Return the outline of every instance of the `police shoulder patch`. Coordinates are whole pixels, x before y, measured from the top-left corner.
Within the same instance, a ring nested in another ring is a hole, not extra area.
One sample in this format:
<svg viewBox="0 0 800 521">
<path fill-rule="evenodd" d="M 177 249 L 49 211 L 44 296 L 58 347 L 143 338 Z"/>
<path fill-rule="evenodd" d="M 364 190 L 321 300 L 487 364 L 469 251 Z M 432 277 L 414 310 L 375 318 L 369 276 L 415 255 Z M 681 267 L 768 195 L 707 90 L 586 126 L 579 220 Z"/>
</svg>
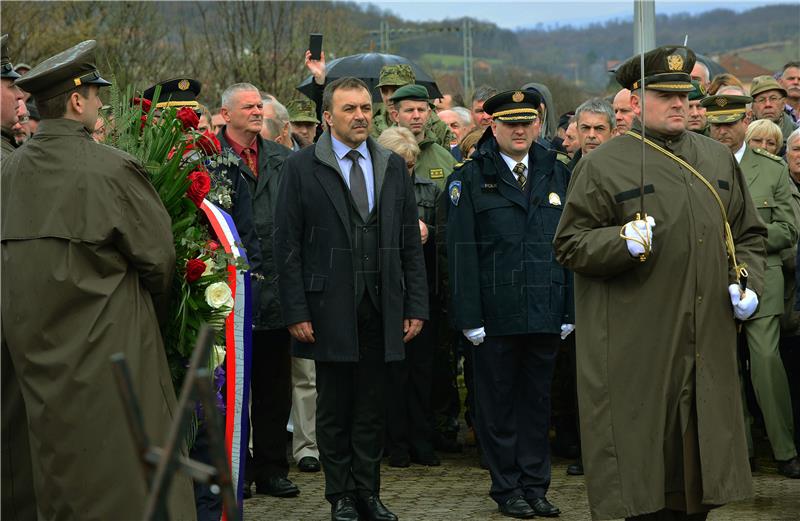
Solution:
<svg viewBox="0 0 800 521">
<path fill-rule="evenodd" d="M 782 162 L 783 160 L 781 157 L 771 153 L 761 148 L 753 148 L 753 152 L 764 157 L 766 157 L 775 161 Z"/>
<path fill-rule="evenodd" d="M 461 194 L 462 184 L 461 180 L 452 180 L 448 188 L 448 192 L 450 197 L 451 202 L 454 206 L 458 206 Z"/>
</svg>

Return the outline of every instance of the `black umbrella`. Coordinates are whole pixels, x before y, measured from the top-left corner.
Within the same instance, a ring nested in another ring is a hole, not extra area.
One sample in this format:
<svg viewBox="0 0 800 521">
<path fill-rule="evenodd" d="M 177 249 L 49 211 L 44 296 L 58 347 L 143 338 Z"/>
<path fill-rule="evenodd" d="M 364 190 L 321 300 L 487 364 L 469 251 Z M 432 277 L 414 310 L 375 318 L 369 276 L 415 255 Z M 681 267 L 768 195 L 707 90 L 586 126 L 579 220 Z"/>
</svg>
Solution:
<svg viewBox="0 0 800 521">
<path fill-rule="evenodd" d="M 376 86 L 379 82 L 380 70 L 385 65 L 405 64 L 411 66 L 416 79 L 416 83 L 426 87 L 431 98 L 441 98 L 442 94 L 432 77 L 416 64 L 404 57 L 390 54 L 372 53 L 364 53 L 338 58 L 327 64 L 326 77 L 326 84 L 333 80 L 343 77 L 351 76 L 363 80 L 368 86 L 373 96 L 373 101 L 381 101 L 380 93 Z M 297 89 L 302 93 L 310 97 L 313 97 L 313 77 L 309 76 L 298 85 Z"/>
</svg>

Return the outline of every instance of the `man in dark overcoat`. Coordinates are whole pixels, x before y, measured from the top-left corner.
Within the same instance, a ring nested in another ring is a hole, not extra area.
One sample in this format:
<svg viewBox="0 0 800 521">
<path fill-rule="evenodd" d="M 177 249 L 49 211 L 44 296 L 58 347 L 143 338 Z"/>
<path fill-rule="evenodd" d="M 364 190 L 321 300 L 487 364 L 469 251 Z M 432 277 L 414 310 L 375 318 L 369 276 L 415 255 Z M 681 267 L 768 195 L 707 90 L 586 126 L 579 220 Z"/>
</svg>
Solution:
<svg viewBox="0 0 800 521">
<path fill-rule="evenodd" d="M 290 156 L 285 164 L 276 210 L 275 254 L 283 316 L 291 334 L 293 355 L 316 360 L 317 382 L 317 439 L 326 481 L 326 498 L 331 502 L 333 520 L 352 521 L 362 518 L 383 521 L 398 519 L 381 502 L 379 496 L 385 402 L 386 362 L 404 359 L 404 344 L 418 334 L 428 314 L 425 265 L 423 260 L 413 182 L 407 174 L 404 160 L 368 138 L 372 112 L 371 95 L 362 80 L 344 77 L 329 84 L 323 95 L 323 115 L 329 128 L 315 144 Z"/>
</svg>

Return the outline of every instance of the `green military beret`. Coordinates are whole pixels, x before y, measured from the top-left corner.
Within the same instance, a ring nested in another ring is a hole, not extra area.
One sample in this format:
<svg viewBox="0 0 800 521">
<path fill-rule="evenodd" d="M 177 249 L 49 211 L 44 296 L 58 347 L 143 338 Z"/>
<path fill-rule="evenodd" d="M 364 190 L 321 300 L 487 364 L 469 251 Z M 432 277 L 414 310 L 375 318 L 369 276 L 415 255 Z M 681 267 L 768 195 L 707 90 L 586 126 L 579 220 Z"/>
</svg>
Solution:
<svg viewBox="0 0 800 521">
<path fill-rule="evenodd" d="M 702 100 L 707 94 L 705 89 L 699 81 L 695 80 L 691 80 L 691 82 L 693 89 L 689 94 L 688 98 L 690 102 L 691 101 Z"/>
<path fill-rule="evenodd" d="M 429 102 L 429 94 L 427 89 L 425 86 L 416 84 L 408 84 L 410 85 L 405 85 L 396 90 L 394 94 L 389 98 L 395 104 L 403 100 L 424 101 Z"/>
<path fill-rule="evenodd" d="M 379 79 L 378 88 L 385 86 L 393 86 L 398 87 L 410 84 L 414 84 L 416 80 L 413 70 L 408 64 L 397 64 L 395 65 L 386 65 L 381 68 Z"/>
<path fill-rule="evenodd" d="M 311 99 L 296 99 L 290 101 L 286 106 L 289 116 L 289 121 L 292 123 L 310 123 L 319 124 L 319 121 L 316 116 L 316 105 Z"/>
<path fill-rule="evenodd" d="M 41 62 L 24 76 L 18 79 L 15 84 L 38 99 L 49 99 L 82 85 L 96 85 L 100 87 L 112 84 L 101 77 L 95 65 L 95 56 L 96 40 L 86 40 L 64 51 Z"/>
<path fill-rule="evenodd" d="M 7 46 L 8 36 L 9 35 L 5 34 L 0 37 L 0 66 L 2 71 L 1 78 L 14 79 L 20 78 L 19 73 L 15 72 L 10 60 Z"/>
<path fill-rule="evenodd" d="M 752 97 L 756 97 L 757 95 L 767 91 L 774 90 L 779 91 L 783 97 L 787 96 L 787 92 L 772 76 L 764 75 L 762 76 L 758 76 L 753 79 L 751 84 L 750 93 Z"/>
<path fill-rule="evenodd" d="M 153 102 L 156 88 L 161 87 L 156 106 L 157 108 L 176 107 L 188 107 L 197 108 L 199 105 L 197 98 L 202 88 L 202 84 L 196 80 L 184 77 L 180 77 L 161 82 L 154 85 L 145 90 L 142 94 L 143 98 Z"/>
<path fill-rule="evenodd" d="M 663 46 L 644 53 L 644 89 L 675 92 L 689 92 L 693 90 L 690 73 L 696 61 L 695 53 L 689 48 L 682 46 Z M 631 90 L 637 90 L 642 86 L 641 59 L 638 55 L 629 59 L 619 67 L 616 73 L 616 79 L 622 86 Z"/>
<path fill-rule="evenodd" d="M 494 120 L 511 123 L 518 122 L 534 121 L 538 115 L 538 110 L 542 101 L 540 94 L 536 90 L 527 89 L 523 90 L 507 91 L 496 94 L 485 101 L 483 107 L 484 111 L 492 116 Z"/>
<path fill-rule="evenodd" d="M 752 98 L 748 96 L 725 94 L 705 97 L 701 102 L 701 106 L 706 107 L 706 115 L 708 123 L 719 124 L 732 123 L 741 120 L 746 114 L 747 104 L 752 102 Z"/>
</svg>

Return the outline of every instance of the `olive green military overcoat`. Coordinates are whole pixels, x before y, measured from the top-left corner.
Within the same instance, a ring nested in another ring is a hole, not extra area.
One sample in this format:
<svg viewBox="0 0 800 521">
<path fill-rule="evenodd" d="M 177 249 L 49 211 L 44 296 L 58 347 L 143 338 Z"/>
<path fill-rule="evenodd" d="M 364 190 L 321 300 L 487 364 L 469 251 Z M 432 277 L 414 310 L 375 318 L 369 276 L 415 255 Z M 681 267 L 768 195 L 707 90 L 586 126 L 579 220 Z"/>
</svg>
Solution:
<svg viewBox="0 0 800 521">
<path fill-rule="evenodd" d="M 708 188 L 670 158 L 651 148 L 646 151 L 647 166 L 644 183 L 644 210 L 655 219 L 653 254 L 643 263 L 629 254 L 619 230 L 640 211 L 641 141 L 626 134 L 611 140 L 583 158 L 575 170 L 554 242 L 558 261 L 575 272 L 576 328 L 578 387 L 583 457 L 590 506 L 593 519 L 611 519 L 654 512 L 667 507 L 696 512 L 753 495 L 742 413 L 736 351 L 736 327 L 727 286 L 735 280 L 726 258 L 721 210 Z M 763 285 L 765 228 L 754 207 L 741 171 L 727 147 L 691 131 L 669 138 L 648 133 L 648 137 L 682 157 L 702 173 L 719 193 L 730 221 L 739 262 L 745 262 L 750 272 L 749 286 L 760 295 Z"/>
<path fill-rule="evenodd" d="M 27 409 L 34 479 L 40 519 L 122 520 L 142 519 L 146 495 L 145 479 L 112 374 L 109 356 L 121 351 L 126 357 L 150 442 L 163 446 L 177 404 L 153 303 L 164 301 L 173 274 L 175 259 L 170 219 L 143 169 L 133 158 L 113 148 L 95 143 L 81 123 L 66 119 L 43 120 L 36 134 L 2 164 L 2 322 L 4 335 Z M 176 474 L 169 497 L 170 519 L 195 519 L 192 484 L 187 478 Z"/>
<path fill-rule="evenodd" d="M 759 149 L 754 150 L 747 147 L 741 160 L 740 166 L 759 214 L 766 226 L 768 233 L 766 243 L 766 265 L 763 290 L 757 312 L 750 318 L 758 318 L 782 314 L 784 310 L 784 280 L 782 266 L 781 251 L 797 244 L 798 224 L 795 220 L 792 197 L 791 182 L 786 164 L 778 157 Z"/>
</svg>

